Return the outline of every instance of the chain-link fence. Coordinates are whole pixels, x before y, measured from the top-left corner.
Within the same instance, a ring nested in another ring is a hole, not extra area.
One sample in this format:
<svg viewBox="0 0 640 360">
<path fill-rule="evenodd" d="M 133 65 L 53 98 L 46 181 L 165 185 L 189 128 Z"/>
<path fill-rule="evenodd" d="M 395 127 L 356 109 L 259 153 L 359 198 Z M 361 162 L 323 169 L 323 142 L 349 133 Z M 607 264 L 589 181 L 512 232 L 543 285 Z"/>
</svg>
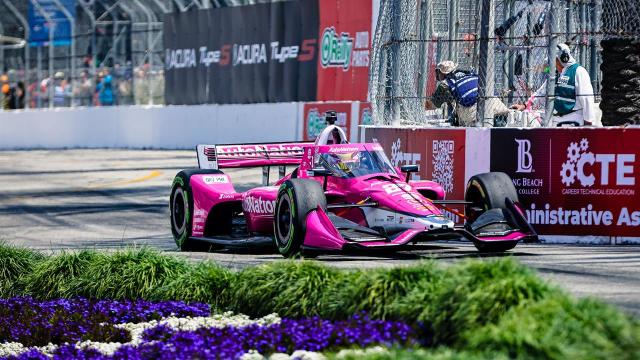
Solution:
<svg viewBox="0 0 640 360">
<path fill-rule="evenodd" d="M 600 106 L 603 114 L 603 121 L 604 125 L 640 124 L 640 0 L 605 0 L 603 7 L 602 44 L 602 102 Z"/>
<path fill-rule="evenodd" d="M 607 82 L 600 70 L 604 50 L 604 57 L 608 56 L 606 42 L 602 42 L 604 32 L 623 33 L 638 39 L 638 0 L 382 0 L 373 47 L 372 70 L 370 76 L 370 95 L 376 124 L 396 124 L 490 126 L 544 126 L 552 123 L 554 103 L 556 86 L 555 81 L 557 71 L 570 67 L 565 64 L 556 69 L 557 44 L 568 44 L 572 60 L 587 70 L 580 75 L 582 93 L 577 95 L 577 99 L 589 96 L 595 103 L 594 122 L 600 118 L 597 108 L 602 88 Z M 436 64 L 441 64 L 441 71 L 436 70 Z M 587 95 L 584 88 L 590 88 Z"/>
</svg>

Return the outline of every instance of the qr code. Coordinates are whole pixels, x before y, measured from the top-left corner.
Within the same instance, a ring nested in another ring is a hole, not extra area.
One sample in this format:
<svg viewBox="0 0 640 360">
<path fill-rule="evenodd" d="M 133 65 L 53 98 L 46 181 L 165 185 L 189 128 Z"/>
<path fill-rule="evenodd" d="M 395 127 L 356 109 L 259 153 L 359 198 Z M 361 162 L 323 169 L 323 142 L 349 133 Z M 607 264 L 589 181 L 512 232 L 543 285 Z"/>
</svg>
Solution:
<svg viewBox="0 0 640 360">
<path fill-rule="evenodd" d="M 453 185 L 454 177 L 453 179 L 454 159 L 454 141 L 450 140 L 434 140 L 432 144 L 433 146 L 432 151 L 433 155 L 432 172 L 432 179 L 441 185 L 445 191 L 450 194 L 453 190 Z"/>
</svg>

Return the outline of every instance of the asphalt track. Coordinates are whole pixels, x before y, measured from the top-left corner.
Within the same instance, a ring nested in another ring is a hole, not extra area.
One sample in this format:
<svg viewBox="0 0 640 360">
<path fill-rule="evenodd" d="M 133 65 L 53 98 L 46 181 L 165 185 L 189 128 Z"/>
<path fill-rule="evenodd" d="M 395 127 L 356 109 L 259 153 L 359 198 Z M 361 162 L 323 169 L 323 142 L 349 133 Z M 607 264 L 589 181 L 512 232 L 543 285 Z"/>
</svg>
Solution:
<svg viewBox="0 0 640 360">
<path fill-rule="evenodd" d="M 172 178 L 179 169 L 197 166 L 194 151 L 108 150 L 56 150 L 52 151 L 0 151 L 0 241 L 50 252 L 71 249 L 115 249 L 134 246 L 148 246 L 193 259 L 210 259 L 232 268 L 239 268 L 281 259 L 279 255 L 263 251 L 226 251 L 215 253 L 179 253 L 170 234 L 168 204 L 169 189 Z M 640 315 L 640 246 L 589 246 L 541 244 L 521 245 L 507 254 L 537 269 L 542 276 L 555 282 L 578 296 L 595 296 L 617 305 L 630 312 Z M 469 258 L 492 259 L 502 255 L 480 256 L 468 242 L 433 242 L 393 254 L 363 254 L 321 255 L 316 259 L 333 266 L 353 268 L 369 268 L 408 265 L 426 257 L 447 263 Z M 251 169 L 228 171 L 237 185 L 237 190 L 259 185 L 260 180 L 259 171 Z"/>
</svg>

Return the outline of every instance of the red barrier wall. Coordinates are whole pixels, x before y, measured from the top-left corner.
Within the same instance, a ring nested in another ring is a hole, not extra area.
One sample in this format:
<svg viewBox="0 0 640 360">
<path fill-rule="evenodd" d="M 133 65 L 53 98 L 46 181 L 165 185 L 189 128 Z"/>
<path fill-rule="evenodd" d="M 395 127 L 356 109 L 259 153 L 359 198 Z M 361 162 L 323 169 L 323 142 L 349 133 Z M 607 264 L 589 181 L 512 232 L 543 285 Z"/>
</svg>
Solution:
<svg viewBox="0 0 640 360">
<path fill-rule="evenodd" d="M 414 163 L 419 165 L 421 178 L 433 179 L 442 183 L 449 192 L 449 198 L 463 199 L 465 180 L 477 173 L 477 166 L 465 163 L 472 154 L 474 162 L 486 163 L 489 171 L 502 171 L 511 176 L 519 194 L 520 200 L 526 207 L 529 220 L 543 237 L 551 241 L 574 242 L 621 243 L 640 242 L 640 188 L 637 162 L 640 156 L 640 128 L 491 129 L 488 138 L 476 129 L 418 129 L 396 128 L 366 128 L 365 141 L 379 141 L 396 164 Z"/>
</svg>

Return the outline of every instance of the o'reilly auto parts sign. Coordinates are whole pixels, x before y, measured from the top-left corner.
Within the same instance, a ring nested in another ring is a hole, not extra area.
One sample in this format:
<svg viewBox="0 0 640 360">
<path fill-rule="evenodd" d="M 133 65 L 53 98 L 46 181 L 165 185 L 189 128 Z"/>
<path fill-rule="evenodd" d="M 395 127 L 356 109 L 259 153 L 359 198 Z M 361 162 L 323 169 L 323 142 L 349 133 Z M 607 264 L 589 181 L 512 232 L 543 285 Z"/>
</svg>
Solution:
<svg viewBox="0 0 640 360">
<path fill-rule="evenodd" d="M 371 0 L 297 0 L 248 6 L 211 9 L 170 14 L 165 17 L 164 28 L 165 68 L 165 95 L 168 104 L 236 103 L 248 103 L 329 100 L 366 100 L 368 71 L 371 42 Z"/>
</svg>

